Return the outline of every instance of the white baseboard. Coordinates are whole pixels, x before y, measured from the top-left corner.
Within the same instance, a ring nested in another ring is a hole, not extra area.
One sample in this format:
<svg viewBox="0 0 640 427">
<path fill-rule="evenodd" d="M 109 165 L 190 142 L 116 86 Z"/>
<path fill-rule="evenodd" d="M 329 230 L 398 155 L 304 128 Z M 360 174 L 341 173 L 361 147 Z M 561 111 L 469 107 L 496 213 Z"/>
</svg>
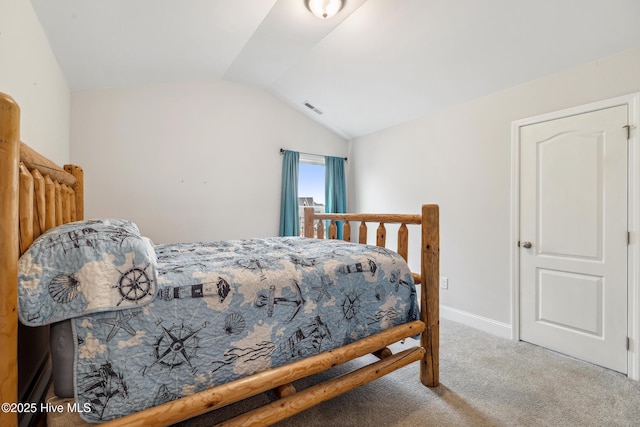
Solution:
<svg viewBox="0 0 640 427">
<path fill-rule="evenodd" d="M 509 339 L 512 339 L 512 326 L 508 324 L 460 310 L 445 306 L 440 305 L 440 314 L 441 318 L 448 319 L 483 331 L 494 335 Z"/>
</svg>

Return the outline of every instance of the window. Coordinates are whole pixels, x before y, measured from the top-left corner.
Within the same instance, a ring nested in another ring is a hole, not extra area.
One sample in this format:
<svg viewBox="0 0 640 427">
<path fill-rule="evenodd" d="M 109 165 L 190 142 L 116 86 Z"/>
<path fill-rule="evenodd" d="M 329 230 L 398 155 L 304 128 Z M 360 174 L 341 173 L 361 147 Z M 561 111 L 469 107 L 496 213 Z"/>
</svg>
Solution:
<svg viewBox="0 0 640 427">
<path fill-rule="evenodd" d="M 304 208 L 310 206 L 314 206 L 316 212 L 325 212 L 325 170 L 324 157 L 300 154 L 299 167 L 298 190 L 300 236 L 304 236 Z"/>
<path fill-rule="evenodd" d="M 346 185 L 344 165 L 346 158 L 327 156 L 309 155 L 289 150 L 281 150 L 284 156 L 282 166 L 282 188 L 279 236 L 296 236 L 305 232 L 301 229 L 304 206 L 312 206 L 320 212 L 342 213 L 346 212 Z M 342 238 L 342 229 L 338 227 L 336 238 Z M 326 181 L 326 187 L 327 199 L 325 200 L 323 188 Z M 302 213 L 300 208 L 302 204 Z"/>
</svg>

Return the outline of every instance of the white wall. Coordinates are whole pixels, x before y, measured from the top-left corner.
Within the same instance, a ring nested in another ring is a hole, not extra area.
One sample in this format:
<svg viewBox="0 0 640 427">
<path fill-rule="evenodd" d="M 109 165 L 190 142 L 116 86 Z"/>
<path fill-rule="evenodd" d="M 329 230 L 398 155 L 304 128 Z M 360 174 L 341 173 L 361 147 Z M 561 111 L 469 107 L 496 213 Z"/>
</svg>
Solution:
<svg viewBox="0 0 640 427">
<path fill-rule="evenodd" d="M 510 274 L 512 246 L 516 243 L 510 241 L 511 177 L 511 121 L 591 102 L 640 91 L 640 49 L 636 49 L 438 112 L 399 126 L 352 141 L 350 149 L 350 207 L 359 211 L 417 211 L 422 203 L 438 203 L 440 207 L 441 229 L 441 275 L 449 278 L 449 290 L 441 290 L 442 315 L 510 337 L 511 313 L 511 279 Z M 419 248 L 415 246 L 411 260 L 412 268 L 417 268 Z"/>
<path fill-rule="evenodd" d="M 86 218 L 108 216 L 129 218 L 135 221 L 143 232 L 156 242 L 207 241 L 278 235 L 279 225 L 282 159 L 279 148 L 344 157 L 348 151 L 348 142 L 265 92 L 248 86 L 222 81 L 209 81 L 148 86 L 130 89 L 81 91 L 73 93 L 71 134 L 73 162 L 81 164 L 85 172 Z"/>
<path fill-rule="evenodd" d="M 51 50 L 49 43 L 29 1 L 23 0 L 0 0 L 0 91 L 11 96 L 21 107 L 21 139 L 30 146 L 57 163 L 62 165 L 69 162 L 70 91 L 62 72 Z"/>
</svg>

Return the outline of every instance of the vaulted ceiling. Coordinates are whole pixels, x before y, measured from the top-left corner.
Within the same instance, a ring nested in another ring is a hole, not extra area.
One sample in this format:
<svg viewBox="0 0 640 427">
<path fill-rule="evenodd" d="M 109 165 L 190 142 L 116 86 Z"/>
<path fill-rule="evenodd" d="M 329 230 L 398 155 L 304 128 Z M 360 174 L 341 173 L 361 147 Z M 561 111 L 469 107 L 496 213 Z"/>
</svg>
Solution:
<svg viewBox="0 0 640 427">
<path fill-rule="evenodd" d="M 127 87 L 149 84 L 195 80 L 222 79 L 260 87 L 348 139 L 362 136 L 450 106 L 632 48 L 640 47 L 640 0 L 347 0 L 344 9 L 331 20 L 319 20 L 306 9 L 304 0 L 31 0 L 61 67 L 72 90 Z"/>
</svg>

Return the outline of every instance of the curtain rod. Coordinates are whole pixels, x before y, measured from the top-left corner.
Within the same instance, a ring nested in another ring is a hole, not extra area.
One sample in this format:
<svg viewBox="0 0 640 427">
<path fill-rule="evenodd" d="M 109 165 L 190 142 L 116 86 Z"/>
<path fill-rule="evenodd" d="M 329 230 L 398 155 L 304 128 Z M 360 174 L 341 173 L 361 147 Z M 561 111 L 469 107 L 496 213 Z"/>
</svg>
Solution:
<svg viewBox="0 0 640 427">
<path fill-rule="evenodd" d="M 310 155 L 315 156 L 324 157 L 326 156 L 318 154 L 303 152 L 298 152 L 301 154 Z M 281 148 L 280 150 L 280 154 L 284 154 L 285 150 L 286 149 Z M 348 161 L 348 158 L 346 157 L 342 158 L 346 161 Z"/>
</svg>

